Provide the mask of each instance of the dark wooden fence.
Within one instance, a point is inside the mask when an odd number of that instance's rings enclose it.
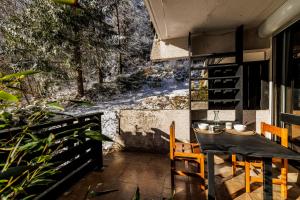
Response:
[[[34,199],[54,199],[68,188],[73,183],[81,177],[87,172],[93,169],[101,169],[103,165],[102,148],[102,142],[85,138],[86,137],[79,137],[80,142],[76,140],[64,141],[64,150],[57,154],[51,159],[51,163],[55,163],[54,168],[58,168],[59,173],[50,178],[56,181],[52,184],[45,187],[37,187],[31,192],[39,195]],[[95,113],[93,114],[83,115],[75,117],[70,117],[55,121],[39,125],[29,127],[29,130],[40,138],[44,138],[48,137],[50,133],[54,134],[56,140],[63,139],[67,136],[73,135],[75,131],[83,131],[83,127],[90,124],[94,124],[93,129],[101,132],[101,117],[104,113]],[[10,138],[24,129],[20,128],[13,128],[13,129],[0,130],[0,139],[5,139]]]

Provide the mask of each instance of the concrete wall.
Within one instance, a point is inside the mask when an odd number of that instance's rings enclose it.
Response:
[[[151,60],[158,60],[175,59],[184,58],[189,56],[188,45],[188,40],[185,36],[185,38],[181,38],[166,40],[164,41],[156,39],[154,40],[153,41],[152,49],[151,54]]]
[[[192,37],[192,54],[195,55],[205,54],[214,53],[231,52],[235,51],[235,32],[227,32],[229,33],[219,34],[208,34],[210,33],[204,34],[196,35]]]
[[[119,143],[121,143],[125,150],[140,150],[152,152],[169,152],[169,128],[172,121],[175,121],[176,130],[176,139],[183,141],[189,141],[189,110],[120,110],[120,132]]]
[[[235,31],[231,31],[233,32],[223,32],[217,34],[211,33],[195,35],[192,38],[192,51],[193,55],[197,55],[211,53],[234,52],[235,50]],[[257,33],[257,29],[255,28],[253,29],[248,29],[244,31],[244,50],[267,49],[271,47],[270,38],[259,38]]]
[[[261,131],[261,122],[265,122],[266,123],[271,124],[270,117],[270,110],[257,110],[256,113],[256,131],[260,133]]]
[[[231,52],[235,52],[235,31],[229,31],[231,32],[217,33],[209,33],[193,35],[192,38],[192,55],[197,55],[213,53]],[[153,43],[151,55],[151,60],[161,60],[176,59],[181,58],[188,57],[188,37],[181,37],[177,38],[165,40],[155,39]],[[249,29],[244,31],[244,47],[245,53],[253,52],[258,50],[265,49],[270,49],[271,45],[271,41],[270,38],[259,38],[256,29]],[[245,56],[245,61],[257,59],[253,53],[249,58]]]

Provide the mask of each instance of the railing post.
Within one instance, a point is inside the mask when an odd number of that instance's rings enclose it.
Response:
[[[59,171],[53,175],[49,175],[49,179],[53,179],[53,183],[30,190],[28,195],[34,194],[36,195],[35,199],[49,199],[46,197],[51,197],[55,198],[71,186],[74,182],[80,178],[86,173],[92,169],[102,169],[103,165],[102,145],[102,141],[90,139],[84,134],[85,126],[91,125],[94,129],[102,134],[101,125],[101,118],[104,113],[95,113],[84,115],[71,117],[60,119],[37,125],[28,127],[32,134],[36,135],[41,139],[47,139],[51,133],[56,137],[53,141],[53,149],[58,148],[57,154],[56,152],[49,162],[54,164],[51,166],[53,169],[59,167]],[[0,140],[9,141],[15,135],[23,131],[23,127],[18,127],[2,130],[0,130]],[[28,153],[29,159],[34,159],[38,154],[34,153],[29,155]],[[2,156],[9,156],[8,153]],[[27,167],[23,165],[19,167]],[[76,136],[73,135],[76,131]]]
[[[95,169],[97,170],[101,170],[103,166],[103,156],[102,141],[95,141],[95,142],[92,149],[93,153],[93,156],[95,165]],[[99,113],[99,114],[95,116],[98,124],[97,131],[99,131],[101,134],[102,136],[102,129],[101,118],[103,114],[104,113]]]

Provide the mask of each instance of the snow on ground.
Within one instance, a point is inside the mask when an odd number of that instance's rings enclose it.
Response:
[[[145,86],[139,91],[125,93],[112,98],[112,100],[103,102],[97,102],[95,106],[85,107],[82,106],[78,107],[70,107],[66,109],[66,113],[74,116],[78,115],[100,112],[104,112],[102,119],[102,132],[111,139],[115,141],[119,133],[119,111],[123,109],[187,109],[188,83],[187,81],[179,82],[173,79],[167,79],[162,82],[162,87],[154,88],[149,87]],[[107,152],[116,146],[110,142],[105,142],[103,146],[105,152]]]
[[[133,91],[122,94],[112,97],[112,100],[107,101],[103,101],[97,102],[95,106],[87,107],[71,107],[67,109],[67,113],[83,113],[81,112],[87,113],[92,112],[96,110],[109,110],[132,109],[143,109],[140,104],[144,101],[150,98],[167,97],[172,98],[180,96],[183,97],[188,97],[188,82],[178,82],[174,80],[164,80],[162,86],[157,88],[151,88],[147,86],[143,87],[140,91]],[[155,110],[155,100],[152,105]],[[165,108],[160,108],[163,109]],[[180,108],[183,109],[185,108]]]

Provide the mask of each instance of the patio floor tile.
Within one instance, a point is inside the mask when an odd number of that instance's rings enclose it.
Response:
[[[117,189],[118,191],[100,196],[96,197],[89,197],[86,199],[113,200],[131,200],[135,193],[137,187],[140,187],[141,200],[167,200],[171,198],[170,167],[170,163],[168,155],[153,154],[149,153],[127,152],[117,152],[109,155],[104,158],[105,169],[101,172],[97,171],[92,171],[75,184],[63,195],[58,199],[63,200],[83,199],[87,193],[88,187],[91,186],[91,190],[98,191]],[[216,163],[215,168],[216,174],[215,178],[216,182],[216,193],[217,199],[225,200],[230,199],[243,200],[247,199],[258,200],[262,199],[262,188],[261,184],[251,184],[252,190],[250,194],[245,194],[244,179],[244,173],[242,169],[238,169],[237,174],[234,178],[231,174],[231,165],[227,157],[221,156],[215,158]],[[206,199],[207,191],[201,191],[199,187],[199,182],[196,178],[176,176],[175,182],[176,192],[173,199],[185,200]],[[289,174],[289,199],[300,199],[300,188],[298,184],[292,181],[297,180],[298,173],[290,167],[291,174]],[[280,199],[280,186],[273,185],[274,199]],[[176,167],[183,169],[185,164],[179,162]],[[189,167],[193,170],[193,165]]]

